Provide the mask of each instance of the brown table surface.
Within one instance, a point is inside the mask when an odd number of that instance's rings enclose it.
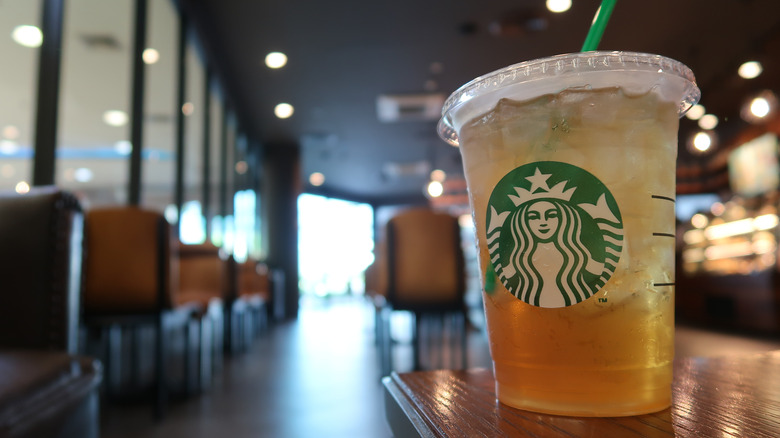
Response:
[[[631,417],[595,418],[555,416],[518,410],[496,402],[492,372],[484,369],[457,371],[450,370],[395,373],[383,379],[387,418],[396,437],[505,437],[510,436],[549,437],[553,436],[584,437],[780,437],[780,351],[745,356],[728,356],[712,358],[688,358],[676,360],[672,407],[658,413]]]

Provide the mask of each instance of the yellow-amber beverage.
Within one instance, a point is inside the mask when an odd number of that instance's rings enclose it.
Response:
[[[439,131],[443,138],[460,146],[477,236],[489,340],[499,401],[513,407],[554,414],[585,416],[624,416],[658,411],[670,406],[674,340],[674,237],[675,173],[679,116],[698,100],[699,92],[691,70],[678,62],[655,55],[621,52],[588,52],[541,59],[511,66],[470,82],[453,94],[445,105]]]

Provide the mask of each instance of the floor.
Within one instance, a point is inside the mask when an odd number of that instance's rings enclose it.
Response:
[[[302,301],[299,320],[278,324],[256,341],[247,353],[229,358],[212,388],[205,394],[172,404],[166,419],[154,423],[148,406],[107,406],[103,407],[102,438],[147,437],[186,438],[209,437],[292,437],[345,438],[358,437],[381,438],[393,436],[385,421],[379,360],[374,342],[373,310],[360,298],[339,298],[330,300],[318,299]],[[677,357],[749,353],[780,349],[780,340],[756,339],[677,326]],[[397,370],[406,371],[411,365],[411,349],[407,342],[409,333],[403,329],[405,315],[399,313],[394,316],[394,337],[399,341],[394,357]],[[468,367],[489,367],[490,363],[484,332],[472,329],[468,341]]]

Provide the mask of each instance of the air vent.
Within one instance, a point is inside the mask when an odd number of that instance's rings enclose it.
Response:
[[[379,95],[377,99],[377,113],[378,119],[382,122],[389,123],[407,121],[431,121],[438,120],[441,116],[441,111],[445,98],[444,94],[436,93],[428,94]]]
[[[81,37],[82,42],[90,49],[99,50],[104,50],[117,51],[121,50],[121,45],[116,37],[110,34],[82,34]]]

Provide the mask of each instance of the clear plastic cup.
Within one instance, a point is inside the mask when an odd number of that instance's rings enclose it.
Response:
[[[670,406],[674,341],[674,294],[675,176],[679,117],[698,101],[700,94],[691,71],[681,63],[658,55],[623,52],[586,52],[551,57],[516,64],[478,78],[461,87],[446,101],[439,127],[440,137],[460,147],[477,236],[488,332],[499,401],[510,406],[545,413],[582,416],[624,416],[658,411]]]

